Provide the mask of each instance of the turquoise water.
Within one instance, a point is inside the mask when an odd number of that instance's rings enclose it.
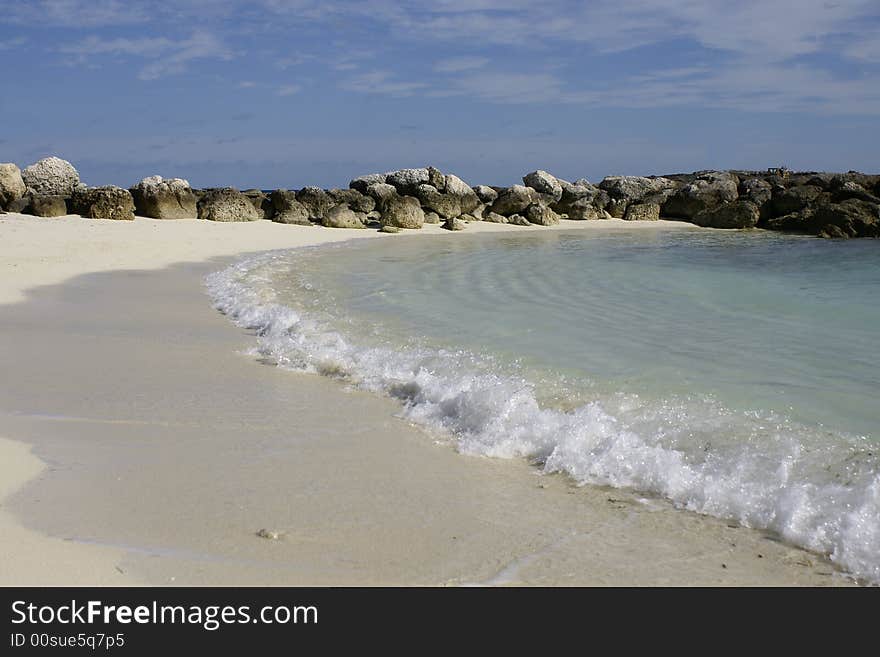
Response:
[[[770,530],[798,545],[824,553],[857,575],[880,582],[880,302],[880,243],[871,240],[838,242],[759,232],[686,229],[559,231],[373,240],[341,247],[273,254],[242,263],[214,277],[209,285],[218,305],[243,324],[261,330],[260,352],[280,365],[334,376],[359,387],[398,398],[408,419],[452,436],[462,451],[498,457],[525,457],[549,472],[564,472],[579,482],[627,487],[669,498],[679,506]]]

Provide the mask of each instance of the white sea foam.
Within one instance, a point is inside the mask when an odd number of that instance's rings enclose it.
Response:
[[[836,564],[865,580],[880,584],[880,454],[868,440],[797,425],[781,415],[734,412],[707,398],[648,399],[622,393],[601,396],[569,411],[541,404],[540,385],[513,370],[495,367],[492,359],[464,351],[450,351],[422,345],[363,340],[321,307],[294,307],[280,303],[272,284],[273,265],[288,263],[281,254],[265,254],[238,263],[207,278],[207,286],[216,306],[238,324],[258,332],[258,354],[286,368],[338,377],[360,388],[399,399],[409,420],[452,435],[460,451],[504,458],[523,457],[540,465],[547,472],[565,472],[578,482],[630,488],[666,497],[681,507],[774,532],[791,543],[828,555]]]

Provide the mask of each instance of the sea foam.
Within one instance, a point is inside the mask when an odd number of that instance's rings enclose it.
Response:
[[[710,398],[677,397],[650,399],[627,393],[605,394],[571,408],[547,405],[539,392],[544,382],[534,381],[514,369],[499,367],[491,358],[463,350],[443,349],[413,342],[401,344],[362,339],[355,326],[335,320],[325,304],[305,303],[299,308],[278,301],[274,271],[290,267],[290,253],[276,252],[248,258],[208,277],[206,283],[216,307],[240,326],[257,331],[259,356],[293,370],[332,376],[359,388],[400,400],[406,419],[453,437],[459,451],[495,457],[528,459],[549,473],[566,473],[579,483],[629,488],[667,498],[681,508],[736,521],[750,527],[768,530],[791,543],[822,554],[862,580],[880,584],[880,456],[875,445],[865,439],[799,425],[780,415],[732,411]]]

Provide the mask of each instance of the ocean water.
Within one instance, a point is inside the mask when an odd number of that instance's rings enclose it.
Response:
[[[348,384],[399,399],[404,417],[452,440],[460,451],[495,457],[528,459],[544,471],[565,473],[580,483],[623,487],[667,498],[679,507],[767,530],[796,545],[824,554],[861,579],[880,584],[880,243],[874,240],[832,241],[760,232],[626,228],[603,231],[554,231],[389,239],[259,255],[208,277],[208,287],[217,307],[259,334],[255,352],[280,366],[335,377]]]

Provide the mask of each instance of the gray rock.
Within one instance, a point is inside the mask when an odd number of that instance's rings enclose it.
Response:
[[[395,226],[385,225],[380,228],[380,232],[392,234],[400,233],[401,229]]]
[[[442,193],[446,192],[446,176],[439,170],[432,166],[427,167],[428,175],[428,183],[440,192]]]
[[[47,195],[70,196],[73,192],[74,188],[80,181],[79,174],[70,162],[53,156],[41,160],[25,168],[21,173],[22,178],[27,188],[37,195]]]
[[[467,226],[466,222],[461,219],[455,217],[451,217],[446,219],[443,228],[452,231],[459,231],[464,230]]]
[[[403,169],[392,172],[387,175],[386,182],[394,186],[400,194],[405,194],[414,193],[419,184],[427,184],[430,180],[430,176],[427,168],[415,168],[413,169]]]
[[[551,174],[542,170],[538,170],[524,175],[522,181],[526,186],[536,190],[550,203],[554,203],[560,200],[563,192],[561,182]]]
[[[326,211],[322,219],[322,225],[326,227],[335,228],[361,229],[365,228],[366,215],[362,213],[357,213],[344,203],[340,203]]]
[[[748,178],[740,182],[739,189],[739,197],[745,200],[752,202],[760,208],[771,199],[772,193],[772,186],[765,180],[758,178]]]
[[[128,190],[113,186],[104,186],[100,187],[76,187],[71,198],[72,210],[83,217],[99,219],[124,220],[134,220],[134,202],[131,194]]]
[[[599,188],[607,191],[611,199],[626,200],[626,204],[646,201],[662,203],[674,190],[677,184],[672,180],[661,177],[651,178],[636,176],[609,176],[600,181]]]
[[[251,202],[254,207],[261,215],[261,219],[270,219],[274,213],[274,209],[267,195],[260,189],[251,188],[242,191],[241,193]]]
[[[184,219],[197,217],[197,198],[187,181],[179,178],[164,179],[160,176],[153,176],[144,179],[130,189],[137,213],[141,216],[159,219]]]
[[[372,198],[373,198],[376,203],[379,204],[386,199],[391,197],[397,194],[396,188],[392,185],[385,183],[373,183],[368,186],[365,193]]]
[[[539,203],[533,203],[527,207],[524,214],[526,219],[532,224],[546,226],[550,226],[558,224],[560,220],[559,215],[547,206]]]
[[[31,196],[28,209],[31,214],[41,217],[54,217],[65,216],[67,213],[67,205],[64,197],[60,196]]]
[[[631,221],[655,221],[660,219],[660,205],[656,203],[634,203],[627,206],[624,219]]]
[[[460,199],[455,195],[439,192],[434,186],[424,183],[416,187],[415,194],[423,207],[436,213],[442,218],[456,217],[462,214],[462,209]]]
[[[838,185],[832,185],[831,201],[834,203],[840,203],[845,200],[854,199],[862,200],[871,203],[880,203],[880,198],[870,192],[862,185],[851,180],[847,180]]]
[[[224,188],[209,191],[202,196],[197,205],[199,219],[222,222],[256,221],[263,218],[263,213],[255,208],[250,199],[234,188]]]
[[[484,185],[479,185],[472,188],[477,195],[481,202],[491,205],[498,197],[498,193],[491,187]]]
[[[429,224],[440,224],[441,220],[440,216],[436,212],[428,211],[430,212],[425,212],[425,216],[424,223]]]
[[[372,212],[375,208],[376,204],[375,199],[354,189],[331,189],[328,194],[338,203],[343,203],[355,212],[366,213]]]
[[[490,209],[491,211],[504,216],[510,216],[522,212],[537,199],[534,196],[536,192],[528,187],[520,185],[514,185],[500,191],[497,198],[492,204]]]
[[[23,198],[27,190],[20,171],[18,167],[12,163],[0,163],[0,209],[4,209],[8,207],[13,203]]]
[[[819,187],[808,185],[800,185],[785,189],[781,189],[774,193],[770,205],[772,216],[781,216],[800,211],[808,206],[817,202],[821,196],[825,195],[823,189]]]
[[[349,187],[363,193],[367,193],[367,188],[372,184],[379,183],[381,184],[386,182],[387,174],[381,174],[378,173],[374,174],[369,174],[352,179],[349,184]]]
[[[379,207],[382,214],[381,221],[382,225],[389,225],[407,229],[419,229],[423,226],[425,217],[424,213],[417,198],[410,196],[395,195],[383,201]]]
[[[277,223],[297,225],[311,225],[309,218],[309,212],[306,207],[296,200],[295,192],[284,189],[279,189],[272,192],[270,196],[270,201],[274,210],[271,216],[271,220]]]
[[[461,207],[462,213],[472,213],[483,203],[478,196],[468,184],[458,177],[452,174],[446,174],[446,188],[445,193],[458,199]]]
[[[525,217],[519,214],[512,214],[508,219],[508,223],[512,225],[525,226],[530,226],[531,224]]]
[[[485,213],[482,220],[488,222],[494,223],[505,224],[509,222],[508,218],[494,212]]]
[[[833,235],[842,233],[850,237],[880,237],[880,205],[857,199],[849,199],[838,203],[822,203],[812,213],[808,213],[806,217],[805,226],[808,232],[818,235],[822,234]]]
[[[718,177],[711,179],[700,178],[673,193],[662,207],[662,214],[671,218],[678,218],[690,221],[699,213],[733,201],[738,198],[738,184],[733,177]]]
[[[326,212],[337,204],[335,200],[324,190],[318,187],[312,186],[307,186],[300,190],[296,194],[296,200],[300,202],[306,208],[309,213],[309,218],[313,221],[320,222]]]
[[[757,225],[760,217],[760,208],[750,200],[739,199],[730,203],[723,204],[699,213],[692,219],[692,223],[700,226],[724,229],[738,229],[751,228]]]
[[[627,199],[616,199],[612,198],[608,203],[607,210],[611,217],[616,218],[623,218],[625,215],[626,209],[629,203]]]

